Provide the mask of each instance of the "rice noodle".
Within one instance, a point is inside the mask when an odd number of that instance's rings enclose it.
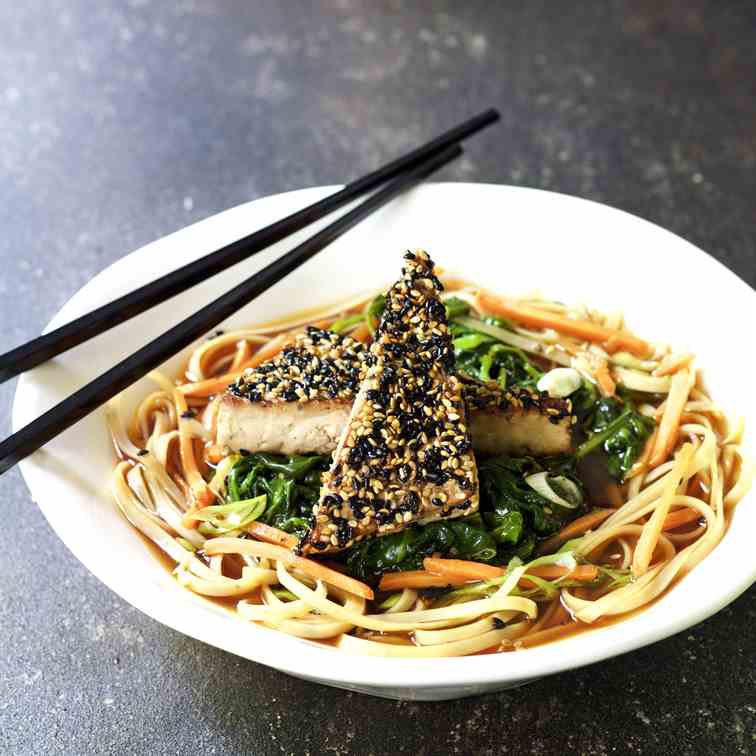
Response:
[[[512,564],[498,584],[479,582],[435,599],[410,588],[391,593],[385,604],[367,604],[372,592],[349,578],[283,557],[280,548],[255,540],[254,532],[206,540],[185,516],[207,497],[224,499],[227,473],[237,456],[226,456],[215,444],[218,401],[211,399],[243,370],[271,358],[308,323],[323,328],[351,313],[361,313],[381,289],[313,312],[211,337],[197,345],[187,362],[185,377],[177,381],[155,370],[148,376],[158,387],[140,402],[127,425],[120,420],[118,398],[108,404],[105,417],[120,460],[114,470],[110,485],[115,501],[127,520],[174,560],[177,583],[202,596],[235,598],[239,618],[307,640],[335,639],[337,648],[350,653],[399,658],[431,658],[472,654],[487,650],[525,648],[564,636],[603,617],[623,614],[648,604],[708,555],[724,535],[727,514],[750,489],[756,467],[742,449],[743,420],[731,421],[707,393],[700,373],[691,368],[692,355],[672,352],[669,346],[648,342],[653,353],[639,357],[607,343],[589,343],[548,328],[501,327],[482,322],[480,288],[459,279],[441,276],[450,285],[443,297],[464,300],[475,316],[456,317],[456,321],[554,365],[574,366],[586,380],[612,395],[611,381],[647,396],[636,408],[659,425],[622,485],[622,504],[599,519],[589,511],[593,530],[567,530],[539,544],[553,552],[571,537],[567,553],[546,558],[571,570],[585,562],[599,565],[598,575],[634,575],[597,588],[569,587],[569,573],[548,582],[535,577],[526,591],[517,584],[529,566]],[[589,322],[631,337],[621,313],[604,313],[531,295],[516,301],[565,318]],[[241,561],[241,575],[233,565],[235,578],[223,573],[236,559]],[[363,323],[354,324],[369,342]],[[314,576],[330,575],[339,585]],[[276,587],[292,594],[285,601]],[[193,551],[204,549],[201,559]]]
[[[470,638],[429,646],[398,645],[365,640],[346,634],[340,636],[337,646],[340,650],[350,653],[373,656],[404,658],[435,658],[468,655],[498,646],[509,640],[507,627],[496,630],[492,630]]]

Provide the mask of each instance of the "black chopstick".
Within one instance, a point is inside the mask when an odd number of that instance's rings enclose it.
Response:
[[[151,342],[0,443],[0,475],[72,425],[203,335],[300,266],[355,225],[403,191],[413,186],[461,154],[461,148],[456,144],[411,170],[404,173],[371,196],[361,204],[252,276]]]
[[[23,345],[0,355],[0,383],[28,370],[88,340],[174,296],[268,247],[400,174],[419,165],[428,158],[468,137],[499,119],[499,112],[489,109],[442,134],[431,141],[350,184],[329,196],[270,225],[155,280]]]

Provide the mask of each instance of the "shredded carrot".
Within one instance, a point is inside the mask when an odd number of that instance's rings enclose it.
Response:
[[[247,363],[247,367],[256,367],[273,358],[279,353],[291,338],[291,332],[286,332],[275,337],[260,348]]]
[[[212,378],[197,382],[184,384],[178,387],[178,392],[187,397],[208,397],[219,393],[223,391],[241,375],[243,371],[240,370],[231,372]]]
[[[598,576],[598,568],[593,565],[580,565],[570,572],[569,568],[557,565],[544,565],[531,568],[519,581],[519,585],[536,587],[535,583],[528,580],[528,574],[548,580],[555,580],[569,574],[569,579],[584,582],[593,582]]]
[[[450,578],[438,575],[422,570],[413,570],[415,571],[393,572],[384,574],[381,579],[378,588],[382,591],[389,591],[400,590],[406,588],[415,588],[446,587],[454,584]]]
[[[602,360],[595,369],[594,372],[595,377],[602,396],[607,397],[611,397],[615,395],[616,389],[616,385],[609,372],[607,361]]]
[[[655,428],[653,432],[646,442],[643,451],[638,459],[625,477],[625,482],[626,482],[647,469],[649,460],[655,445],[658,430]]]
[[[682,526],[701,519],[701,514],[695,509],[691,507],[686,507],[674,511],[670,513],[665,517],[662,530],[672,530]]]
[[[507,571],[502,568],[472,561],[453,559],[448,559],[428,557],[424,559],[423,564],[427,572],[458,582],[466,582],[488,580],[504,575]]]
[[[684,368],[688,367],[695,357],[692,353],[687,353],[680,355],[671,355],[667,358],[663,359],[660,365],[652,373],[653,376],[662,377],[672,374]]]
[[[677,441],[679,430],[680,420],[691,389],[695,380],[695,372],[684,369],[676,373],[671,380],[670,390],[667,397],[663,414],[659,426],[654,448],[649,461],[649,467],[655,467],[667,460]]]
[[[615,509],[596,509],[591,512],[573,521],[556,534],[541,544],[538,549],[538,554],[551,553],[558,549],[562,544],[573,538],[580,536],[599,525],[612,514],[614,513]]]
[[[639,356],[646,356],[651,350],[648,343],[625,331],[618,331],[584,320],[573,319],[531,306],[499,298],[482,292],[478,297],[478,305],[482,310],[534,328],[551,328],[559,332],[592,342],[604,344],[608,351],[623,349]]]
[[[255,521],[245,527],[246,531],[258,540],[268,543],[283,546],[292,549],[297,545],[298,539],[293,535],[269,525]]]
[[[304,557],[300,557],[291,550],[282,546],[265,542],[257,542],[255,546],[256,552],[265,558],[278,560],[316,580],[321,580],[343,590],[370,600],[374,599],[374,593],[370,587],[359,581],[335,571],[319,563]],[[229,539],[220,538],[208,540],[205,545],[207,554],[223,553],[214,548],[214,542],[233,540],[238,542],[238,539]]]
[[[531,634],[536,633],[545,628],[550,626],[555,618],[560,617],[562,606],[560,597],[558,596],[543,609],[539,608],[539,617],[527,632],[527,634]]]
[[[366,324],[362,323],[353,331],[349,334],[351,338],[362,343],[368,343],[372,337],[370,332]]]
[[[180,391],[176,390],[174,396],[178,418],[179,446],[181,461],[191,493],[191,504],[184,516],[184,524],[188,527],[197,527],[198,521],[191,515],[198,510],[212,504],[215,499],[215,495],[208,485],[199,471],[195,454],[195,438],[185,427],[188,418],[183,417],[188,411],[186,398]]]
[[[226,456],[224,452],[223,448],[217,445],[212,445],[205,448],[205,459],[213,464],[217,464]]]

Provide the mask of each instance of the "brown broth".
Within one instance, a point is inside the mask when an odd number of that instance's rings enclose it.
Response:
[[[678,575],[660,595],[645,605],[627,613],[601,618],[590,625],[571,618],[567,621],[548,626],[537,631],[539,638],[530,644],[527,634],[518,640],[528,643],[527,648],[533,648],[555,642],[565,637],[573,637],[609,627],[634,617],[662,600],[686,575]],[[592,453],[578,463],[577,473],[586,490],[590,507],[598,506],[616,508],[622,504],[620,489],[601,461],[600,455]],[[219,597],[195,596],[236,615],[236,604],[242,599],[262,604],[261,592],[257,589],[246,596]],[[264,324],[258,327],[276,326],[270,336],[291,329],[289,323],[315,315],[326,308],[322,307],[304,309],[284,318]],[[137,529],[148,550],[169,572],[173,572],[176,563]],[[223,571],[228,577],[241,577],[241,563],[234,564],[233,556],[224,558]],[[517,641],[502,648],[495,647],[478,652],[473,655],[485,655],[501,652],[511,652],[520,650]],[[696,478],[691,484],[687,494],[706,499],[707,492]],[[392,643],[414,644],[412,632],[402,633],[392,633]],[[187,397],[188,406],[200,409],[208,404],[208,397]],[[555,367],[555,363],[531,354],[531,361],[545,369]],[[601,595],[601,590],[578,589],[584,598],[594,598]],[[337,639],[307,641],[322,646],[335,647]],[[690,523],[671,532],[682,534],[697,527],[698,523]],[[725,532],[730,528],[733,507],[725,514]],[[189,361],[183,366],[177,384],[186,383],[185,372]],[[362,310],[362,305],[342,310],[341,315]],[[733,478],[741,466],[736,462],[728,478]],[[198,447],[197,459],[204,460],[204,455]],[[371,633],[369,637],[377,638],[381,633]]]
[[[657,597],[646,605],[624,614],[602,618],[591,624],[582,623],[573,619],[568,622],[545,629],[549,630],[558,627],[565,627],[564,631],[556,637],[550,638],[546,636],[524,649],[518,648],[515,642],[500,649],[496,647],[482,650],[470,656],[486,655],[497,653],[509,653],[534,648],[556,642],[565,637],[581,635],[606,628],[631,618],[643,612],[663,599],[685,576],[679,576]],[[246,596],[222,597],[211,597],[195,594],[198,598],[206,601],[235,615],[237,602],[243,599],[255,603],[263,603],[258,589]],[[167,571],[173,572],[175,565],[174,561],[138,530],[137,531],[147,549]],[[412,633],[392,633],[399,643],[413,644]],[[337,639],[307,640],[311,643],[332,648],[336,646]],[[729,515],[726,522],[729,526]],[[591,589],[581,589],[587,592]],[[584,598],[591,598],[588,594]],[[525,640],[526,636],[518,640]]]

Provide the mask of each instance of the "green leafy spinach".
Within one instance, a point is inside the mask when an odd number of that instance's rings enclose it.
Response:
[[[318,501],[321,475],[328,468],[328,457],[315,455],[286,457],[272,454],[258,453],[243,456],[233,465],[226,478],[226,502],[231,503],[266,495],[266,507],[257,520],[300,536],[307,530],[313,505]]]

